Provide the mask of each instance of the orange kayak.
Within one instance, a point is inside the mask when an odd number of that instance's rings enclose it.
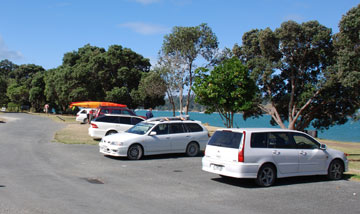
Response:
[[[87,108],[96,108],[100,106],[106,106],[123,107],[127,107],[127,105],[121,104],[110,102],[92,101],[82,101],[78,102],[74,102],[70,103],[70,108],[71,108],[75,106]]]

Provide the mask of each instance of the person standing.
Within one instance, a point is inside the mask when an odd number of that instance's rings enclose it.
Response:
[[[44,109],[45,113],[48,114],[49,106],[49,104],[45,104]]]
[[[153,117],[152,110],[152,108],[148,108],[150,109],[146,112],[146,119],[149,119]]]

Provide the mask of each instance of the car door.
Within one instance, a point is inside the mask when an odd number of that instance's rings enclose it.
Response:
[[[172,152],[185,152],[187,145],[191,140],[191,133],[186,131],[186,130],[182,123],[170,123],[169,126],[169,133],[170,139],[169,139],[171,143],[171,148]]]
[[[327,163],[328,156],[325,151],[320,149],[320,143],[308,136],[304,134],[300,133],[293,133],[293,137],[296,145],[299,157],[299,172],[302,173],[317,172],[324,171],[326,167],[326,161]]]
[[[268,147],[270,150],[272,154],[273,159],[275,162],[277,167],[281,174],[285,174],[296,173],[298,172],[299,164],[299,157],[298,152],[295,147],[295,145],[292,139],[291,138],[290,133],[286,132],[271,132],[269,133],[268,134]]]
[[[144,142],[144,146],[145,146],[147,152],[151,154],[157,154],[170,152],[171,146],[170,138],[169,133],[169,129],[168,124],[159,124],[155,126],[151,132],[156,132],[156,135],[149,135]]]

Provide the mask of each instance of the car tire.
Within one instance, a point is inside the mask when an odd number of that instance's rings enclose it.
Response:
[[[342,179],[344,171],[344,167],[342,162],[339,160],[333,160],[330,164],[328,170],[328,176],[327,174],[328,179],[333,180],[338,180]]]
[[[198,155],[200,150],[199,147],[199,145],[195,142],[190,142],[187,147],[186,150],[186,154],[190,157],[194,157]]]
[[[87,124],[88,123],[88,119],[86,118],[84,119],[83,120],[83,124]]]
[[[137,160],[141,159],[143,155],[143,151],[142,147],[138,144],[134,144],[130,146],[128,150],[127,155],[128,159],[133,160]]]
[[[259,169],[256,180],[257,185],[261,186],[262,187],[268,187],[272,186],[275,182],[276,178],[276,171],[273,165],[269,164],[265,164]]]
[[[108,131],[105,135],[106,136],[118,133],[117,131],[111,130],[112,131]]]

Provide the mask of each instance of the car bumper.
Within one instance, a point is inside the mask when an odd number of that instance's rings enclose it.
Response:
[[[107,144],[99,143],[99,152],[104,154],[106,155],[120,157],[125,157],[127,156],[127,152],[128,148],[126,147],[122,147],[109,145]]]
[[[94,129],[90,127],[88,130],[88,133],[91,137],[96,138],[101,138],[105,136],[105,132],[101,130]]]
[[[202,170],[205,171],[221,175],[237,178],[256,178],[259,167],[259,165],[257,164],[247,164],[240,162],[225,162],[227,163],[214,159],[210,158],[206,156],[202,158]]]

